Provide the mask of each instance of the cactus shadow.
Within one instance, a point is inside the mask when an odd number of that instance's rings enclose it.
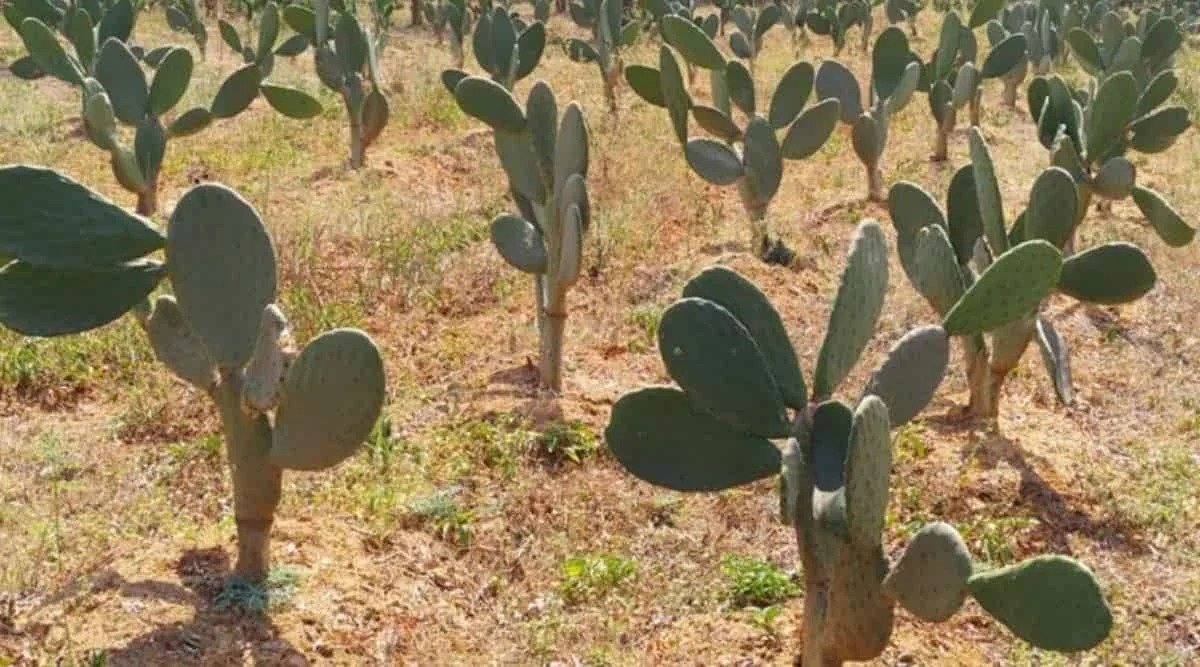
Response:
[[[176,563],[175,571],[181,583],[158,580],[116,582],[115,586],[123,597],[161,601],[194,607],[192,620],[165,623],[106,652],[108,663],[115,666],[130,665],[246,664],[261,665],[308,665],[308,659],[283,637],[267,614],[233,610],[218,604],[218,596],[231,572],[229,556],[222,547],[205,549],[191,549],[184,552]]]
[[[986,469],[993,469],[1004,463],[1020,474],[1017,504],[1031,510],[1040,522],[1034,534],[1056,553],[1070,554],[1072,550],[1067,537],[1072,534],[1084,536],[1108,549],[1134,555],[1148,554],[1149,549],[1133,524],[1123,517],[1114,516],[1097,519],[1080,503],[1080,498],[1067,496],[1052,487],[1038,471],[1036,457],[1028,452],[1015,440],[993,433],[982,436],[963,452],[963,459],[973,459]]]

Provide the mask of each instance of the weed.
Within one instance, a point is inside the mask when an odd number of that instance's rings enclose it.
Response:
[[[472,524],[475,519],[473,512],[461,504],[459,496],[463,489],[458,485],[439,490],[429,495],[416,499],[409,503],[408,510],[410,523],[423,525],[441,540],[460,547],[468,547],[473,539]]]
[[[566,558],[562,565],[562,577],[559,587],[560,596],[569,604],[576,604],[601,598],[619,588],[636,574],[637,567],[635,561],[614,555],[601,554],[597,555],[574,556]]]
[[[553,464],[561,464],[567,461],[578,464],[595,455],[599,450],[599,442],[594,432],[582,422],[573,421],[569,422],[554,422],[548,425],[544,431],[534,439],[534,454]]]
[[[255,614],[262,614],[268,611],[277,610],[287,603],[294,595],[299,577],[298,570],[285,566],[274,566],[269,572],[266,580],[261,583],[252,582],[236,575],[230,576],[216,596],[215,605],[217,609],[228,610],[239,610]]]
[[[734,608],[751,607],[766,608],[797,596],[801,591],[801,586],[788,574],[773,564],[763,560],[735,555],[727,555],[722,559],[721,570],[726,580],[725,597]]]

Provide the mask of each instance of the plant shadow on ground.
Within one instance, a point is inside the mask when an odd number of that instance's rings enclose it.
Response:
[[[1037,536],[1052,552],[1069,554],[1073,551],[1067,539],[1070,534],[1082,535],[1110,550],[1116,550],[1132,555],[1144,555],[1150,551],[1132,523],[1120,516],[1097,520],[1080,508],[1075,500],[1067,497],[1052,487],[1030,462],[1028,453],[1015,440],[996,434],[987,434],[971,443],[963,451],[963,460],[974,460],[986,469],[993,469],[1004,462],[1020,474],[1020,482],[1017,494],[1017,503],[1029,509],[1039,521]]]
[[[105,651],[108,665],[195,664],[244,664],[247,655],[253,665],[309,665],[302,653],[284,639],[267,614],[238,610],[221,604],[220,595],[231,572],[228,554],[220,547],[204,549],[191,549],[184,552],[174,568],[182,585],[160,580],[150,580],[131,582],[112,571],[105,584],[118,590],[122,597],[169,601],[194,607],[194,617],[189,621],[160,625],[150,632],[132,639],[123,646]]]

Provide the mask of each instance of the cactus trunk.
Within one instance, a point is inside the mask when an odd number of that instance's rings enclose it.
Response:
[[[564,297],[549,302],[545,308],[540,310],[540,332],[541,336],[540,371],[542,383],[554,392],[562,392],[562,358],[565,324],[567,316]]]
[[[1007,107],[1011,109],[1015,109],[1017,100],[1018,90],[1020,80],[1012,76],[1004,78],[1004,86],[1002,94],[1002,103]]]
[[[868,185],[868,200],[875,202],[886,202],[886,195],[882,172],[878,162],[871,164],[864,164],[867,173]]]
[[[935,138],[935,147],[931,159],[936,162],[942,162],[948,160],[948,140],[953,128],[951,123],[945,122],[938,125]]]
[[[981,106],[982,90],[977,90],[970,99],[969,108],[969,119],[971,127],[979,127],[981,123]]]
[[[157,212],[157,181],[147,183],[146,191],[137,193],[137,202],[136,211],[139,215],[150,216]]]
[[[610,67],[606,70],[602,72],[604,81],[604,91],[606,100],[610,113],[615,116],[618,112],[618,106],[616,90],[620,80],[623,70],[622,64],[619,59],[614,59]]]
[[[422,25],[423,21],[423,13],[421,7],[421,0],[410,0],[411,25],[416,26]]]
[[[350,126],[350,161],[349,165],[351,169],[359,169],[365,166],[365,148],[362,133],[362,123],[352,118]]]
[[[248,581],[259,582],[264,580],[269,569],[270,530],[281,493],[282,469],[270,463],[269,454],[272,442],[272,431],[270,423],[264,414],[248,414],[241,406],[243,379],[240,372],[225,374],[215,391],[215,396],[222,422],[232,477],[234,496],[234,511],[238,534],[238,557],[235,567],[235,573]]]

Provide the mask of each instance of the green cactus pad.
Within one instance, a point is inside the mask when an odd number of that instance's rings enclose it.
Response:
[[[725,308],[706,299],[684,298],[668,307],[661,318],[658,333],[659,350],[668,372],[696,405],[741,431],[768,438],[786,437],[790,429],[782,394],[760,349],[745,326]]]
[[[440,78],[444,88],[453,96],[458,83],[470,76],[467,72],[457,69],[450,68],[442,71]]]
[[[698,67],[711,70],[725,69],[726,60],[717,47],[703,30],[692,21],[675,15],[665,15],[660,22],[661,31],[666,42],[678,50],[684,59]]]
[[[766,120],[757,116],[750,120],[745,133],[743,157],[746,178],[761,203],[769,202],[777,192],[781,182],[783,166],[781,149],[774,131]]]
[[[707,138],[691,138],[684,147],[685,157],[689,165],[703,179],[716,185],[730,185],[744,176],[744,170],[741,160],[735,151],[726,144]]]
[[[172,48],[164,57],[157,68],[150,88],[148,101],[150,114],[154,116],[160,116],[176,106],[186,92],[190,84],[194,65],[191,53],[183,48]]]
[[[845,464],[845,489],[846,519],[850,539],[860,546],[880,546],[889,496],[889,483],[892,461],[890,426],[887,406],[880,397],[868,394],[859,404],[854,413]]]
[[[1122,156],[1117,156],[1106,160],[1095,175],[1091,183],[1091,187],[1096,194],[1108,199],[1117,200],[1129,197],[1136,183],[1136,169],[1132,162]]]
[[[957,531],[949,524],[938,522],[923,526],[913,537],[898,561],[883,581],[884,590],[906,609],[922,620],[933,622],[941,622],[947,620],[960,609],[968,594],[968,582],[973,570],[972,560],[966,545]]]
[[[860,160],[866,165],[873,167],[877,166],[884,148],[884,138],[882,129],[873,116],[863,112],[853,124],[851,137],[853,149]]]
[[[216,365],[209,356],[202,342],[191,329],[173,296],[161,295],[155,300],[152,311],[143,323],[156,358],[170,369],[177,377],[206,392],[211,391],[218,381]]]
[[[360,23],[352,14],[344,13],[339,16],[334,32],[334,43],[337,54],[347,72],[360,72],[366,65],[368,50],[367,38]]]
[[[687,121],[692,102],[691,98],[687,90],[679,64],[669,47],[664,45],[660,47],[659,64],[659,73],[661,94],[669,113],[676,137],[681,145],[687,142]]]
[[[915,282],[917,274],[915,263],[916,244],[918,232],[923,228],[930,225],[937,225],[948,229],[945,216],[934,198],[918,185],[903,180],[892,186],[888,194],[888,209],[897,238],[897,252],[903,269],[911,282]]]
[[[563,114],[557,135],[555,157],[554,186],[556,191],[562,190],[569,179],[574,175],[587,176],[589,161],[589,134],[581,106],[576,102],[571,102],[567,106]],[[587,225],[586,209],[584,223]]]
[[[570,205],[562,219],[562,228],[561,251],[556,279],[561,286],[568,287],[576,284],[581,274],[583,262],[583,250],[582,246],[585,228],[579,206]]]
[[[212,123],[213,117],[209,110],[201,107],[197,107],[189,110],[175,118],[167,129],[168,136],[172,138],[186,137],[201,131]]]
[[[748,115],[754,115],[757,109],[754,82],[748,69],[740,61],[732,60],[727,63],[725,70],[725,79],[728,89],[729,97],[738,108]]]
[[[812,91],[815,75],[814,69],[810,63],[801,61],[794,64],[784,73],[771,98],[768,117],[771,128],[780,129],[786,127],[794,121],[803,109]]]
[[[526,114],[530,137],[542,179],[547,183],[554,183],[554,166],[559,118],[556,98],[550,86],[543,81],[537,81],[530,90],[526,103]]]
[[[1072,52],[1082,67],[1090,74],[1096,76],[1104,70],[1104,60],[1094,39],[1084,29],[1076,27],[1071,29],[1066,36]]]
[[[980,129],[974,126],[970,131],[970,155],[974,172],[973,174],[983,233],[994,254],[1004,253],[1008,248],[1002,201],[993,163],[986,142]]]
[[[1035,180],[1031,190],[1028,207],[1025,213],[1023,238],[1027,240],[1032,239],[1044,239],[1057,248],[1062,248],[1070,238],[1075,224],[1078,203],[1078,199],[1074,180],[1066,170],[1056,167],[1050,167],[1041,172]]]
[[[1039,315],[1035,323],[1035,339],[1038,344],[1044,365],[1050,377],[1060,401],[1065,405],[1071,405],[1073,397],[1072,377],[1068,350],[1065,343],[1060,337],[1050,321]]]
[[[1181,106],[1172,106],[1159,109],[1136,120],[1130,126],[1131,133],[1130,144],[1135,150],[1145,153],[1156,153],[1167,149],[1173,144],[1176,138],[1191,126],[1187,109]]]
[[[491,226],[491,239],[501,255],[509,264],[521,271],[533,274],[541,274],[546,272],[548,264],[547,252],[541,234],[534,225],[519,216],[504,214],[494,219]]]
[[[692,116],[703,129],[724,141],[728,143],[741,140],[743,136],[742,130],[730,117],[720,110],[704,105],[694,105],[691,110]]]
[[[933,225],[921,229],[918,233],[914,255],[915,274],[912,283],[914,287],[931,305],[940,316],[945,316],[957,303],[962,297],[967,287],[962,268],[956,262],[956,258],[950,241],[944,229],[939,226]]]
[[[73,85],[81,85],[84,75],[81,65],[72,57],[67,54],[52,31],[40,19],[29,17],[20,24],[19,32],[26,49],[39,69]]]
[[[822,62],[817,71],[815,85],[818,99],[836,98],[839,102],[842,123],[853,124],[863,112],[861,93],[858,83],[853,74],[842,64],[834,60],[827,59]]]
[[[1063,263],[1061,253],[1049,243],[1042,240],[1031,240],[1018,245],[996,258],[945,317],[943,326],[949,335],[973,335],[987,332],[1033,312],[1041,301],[1058,282]]]
[[[949,83],[944,79],[933,83],[928,94],[928,100],[931,112],[937,125],[941,127],[949,121],[953,121],[957,118],[950,113],[956,108],[953,103],[954,93]],[[946,132],[950,131],[947,127]]]
[[[1072,559],[1057,555],[1047,555],[1030,559],[1014,565],[972,575],[968,583],[970,592],[984,609],[1020,638],[1041,649],[1065,652],[1083,651],[1098,645],[1108,636],[1112,625],[1112,615],[1094,576],[1086,567]]]
[[[968,29],[974,29],[982,26],[992,19],[1004,8],[1005,4],[1004,0],[981,0],[974,5],[967,25]]]
[[[1099,304],[1119,304],[1131,302],[1143,296],[1153,288],[1156,282],[1156,274],[1152,265],[1142,250],[1133,244],[1122,242],[1113,242],[1087,249],[1070,257],[1063,262],[1061,276],[1058,282],[1058,289],[1065,294],[1084,302]]]
[[[960,265],[967,265],[971,258],[977,241],[983,235],[983,223],[979,208],[974,178],[974,169],[970,163],[956,171],[950,182],[947,194],[947,219],[950,239]]]
[[[251,357],[258,335],[259,324],[264,308],[276,299],[276,265],[274,248],[257,211],[237,193],[221,184],[202,184],[191,189],[179,200],[168,225],[166,251],[176,298],[190,325],[204,342],[211,356],[223,370],[241,368]]]
[[[124,123],[136,126],[147,114],[149,91],[144,74],[137,60],[125,44],[114,39],[110,39],[101,47],[95,67],[95,78],[103,85],[113,104],[116,117]]]
[[[274,47],[279,35],[281,20],[278,6],[273,2],[268,2],[263,10],[260,20],[256,59],[261,60],[269,56]]]
[[[81,65],[84,72],[92,70],[97,49],[96,34],[92,20],[88,12],[81,7],[77,7],[68,12],[61,27],[62,31],[74,47],[75,54]],[[19,27],[19,24],[13,26]]]
[[[117,148],[117,130],[115,114],[108,95],[102,89],[94,94],[87,95],[83,113],[84,128],[90,140],[103,150],[112,151]]]
[[[789,128],[781,145],[781,154],[785,159],[798,160],[806,158],[817,152],[826,142],[835,129],[840,116],[840,103],[837,99],[832,98],[823,100],[804,110]]]
[[[282,312],[276,305],[272,304],[264,309],[254,353],[249,361],[245,370],[245,382],[242,399],[243,407],[258,412],[264,412],[274,408],[277,404],[288,365],[290,334],[287,321]]]
[[[234,72],[221,85],[210,108],[213,118],[230,118],[246,110],[258,95],[262,77],[260,69],[254,64],[250,64]]]
[[[763,356],[770,372],[780,389],[785,404],[796,410],[803,409],[807,402],[807,390],[795,352],[779,314],[756,285],[731,269],[715,266],[704,270],[685,284],[682,297],[705,299],[724,307],[747,329]]]
[[[138,168],[148,183],[156,183],[162,162],[165,156],[167,138],[165,130],[157,118],[147,116],[137,127],[135,134],[134,150]]]
[[[468,77],[457,84],[455,91],[455,97],[460,107],[464,112],[498,130],[514,133],[519,133],[525,129],[527,120],[524,113],[512,94],[501,85],[489,79],[480,77]]]
[[[565,220],[572,207],[579,209],[580,219],[584,232],[588,229],[590,222],[590,203],[587,191],[586,180],[581,174],[576,173],[571,175],[556,194],[557,199],[556,208],[560,220]]]
[[[1135,186],[1132,192],[1133,199],[1143,215],[1150,223],[1161,239],[1171,247],[1183,247],[1190,243],[1195,235],[1195,229],[1188,225],[1166,199],[1155,190],[1140,186]]]
[[[1060,132],[1053,144],[1051,159],[1052,165],[1066,170],[1077,183],[1086,182],[1088,169],[1084,164],[1083,160],[1074,144],[1065,134]]]
[[[927,406],[943,379],[949,360],[949,338],[940,326],[927,325],[909,331],[888,351],[885,361],[872,375],[864,391],[864,396],[876,395],[887,405],[889,421],[892,428],[900,427],[913,419]]]
[[[811,457],[814,486],[815,490],[829,494],[839,491],[845,484],[846,461],[853,421],[853,413],[849,407],[838,401],[826,401],[817,406],[812,416],[811,445]]]
[[[1141,93],[1136,105],[1135,116],[1140,118],[1150,113],[1167,100],[1176,90],[1178,86],[1178,77],[1173,70],[1168,69],[1161,72],[1155,76]]]
[[[516,75],[517,80],[523,79],[533,72],[540,60],[544,51],[546,40],[545,24],[538,22],[529,26],[518,36],[517,47],[519,62]]]
[[[896,26],[889,26],[875,40],[872,49],[872,83],[876,96],[880,99],[889,99],[900,85],[910,61],[909,56],[910,51],[907,37],[902,29]]]
[[[286,117],[294,119],[309,119],[320,115],[323,109],[319,101],[301,90],[282,86],[263,84],[259,87],[264,97],[271,107]]]
[[[529,132],[513,133],[497,130],[494,135],[494,139],[497,155],[513,189],[532,202],[541,204],[547,200],[547,192],[539,171],[537,159]]]
[[[1086,145],[1086,153],[1090,159],[1095,160],[1107,154],[1112,147],[1124,138],[1125,128],[1134,118],[1138,96],[1138,85],[1130,71],[1119,71],[1105,79],[1101,84],[1090,106],[1091,112],[1087,128]]]
[[[980,71],[981,76],[986,79],[1006,76],[1018,67],[1026,56],[1027,50],[1027,40],[1023,34],[1014,34],[1009,36],[992,48],[985,60]]]
[[[41,167],[16,165],[0,167],[0,254],[46,267],[79,268],[117,264],[140,258],[163,247],[166,239],[143,218],[127,212],[102,196],[59,172]]]
[[[880,225],[871,219],[860,224],[854,237],[831,312],[825,336],[818,358],[814,376],[813,397],[820,399],[831,396],[857,361],[872,336],[886,296],[887,280],[887,243]]]
[[[933,64],[932,81],[940,81],[946,79],[949,75],[958,57],[961,39],[964,29],[960,18],[956,12],[950,12],[944,16],[939,35],[939,42]]]
[[[276,418],[270,458],[274,465],[293,470],[318,470],[331,467],[351,456],[371,431],[379,417],[385,398],[385,374],[379,350],[369,336],[357,329],[338,329],[320,335],[308,344],[287,371]]]
[[[632,90],[647,103],[660,107],[667,107],[666,99],[662,89],[660,73],[657,69],[640,65],[631,65],[626,67],[624,73],[626,81]]]
[[[53,268],[32,265],[20,260],[9,263],[0,270],[0,323],[22,335],[51,337],[82,332],[108,324],[144,301],[166,274],[161,264],[147,260],[103,266],[76,268]]]
[[[134,152],[122,146],[118,146],[110,155],[110,164],[114,175],[120,185],[131,192],[140,193],[146,192],[148,185],[144,176],[141,172]]]
[[[899,82],[886,102],[885,109],[888,114],[893,114],[897,113],[907,106],[912,96],[920,86],[922,71],[920,63],[910,61],[905,68]]]
[[[738,431],[695,406],[682,391],[672,387],[649,387],[623,395],[613,406],[610,421],[605,431],[605,439],[614,456],[627,471],[646,482],[677,491],[718,491],[750,483],[780,473],[781,459],[779,450],[768,440]]]
[[[980,74],[971,62],[966,62],[956,72],[951,100],[956,109],[960,109],[968,104],[978,89],[980,81]]]

